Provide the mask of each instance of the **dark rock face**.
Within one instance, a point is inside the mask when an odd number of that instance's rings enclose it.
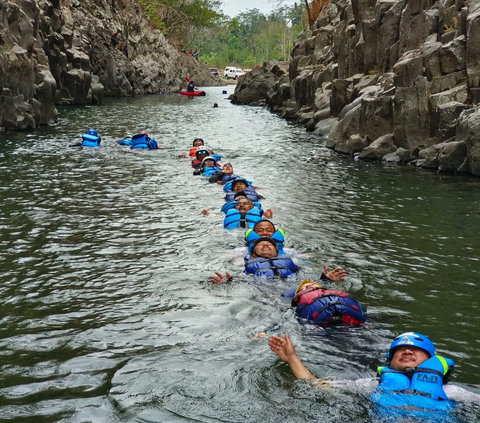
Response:
[[[64,0],[18,0],[14,1],[0,0],[0,81],[3,89],[0,100],[0,127],[15,130],[32,129],[55,120],[57,115],[56,105],[80,105],[101,103],[103,95],[116,96],[157,93],[161,90],[173,92],[180,90],[186,75],[198,85],[217,85],[207,67],[186,54],[180,53],[166,41],[161,32],[152,28],[135,2],[124,0]],[[122,29],[118,40],[127,44],[128,56],[112,46],[111,35],[118,29]]]
[[[418,158],[418,165],[424,168],[446,172],[467,172],[480,176],[479,118],[477,106],[480,102],[480,3],[475,0],[417,0],[331,0],[313,25],[304,29],[292,51],[287,75],[276,78],[265,98],[259,89],[254,104],[265,104],[274,112],[305,125],[306,129],[322,135],[332,125],[326,146],[342,154],[358,154],[359,159],[380,160],[390,163],[406,163]],[[249,90],[248,80],[241,91]],[[328,121],[328,125],[321,124],[322,120]]]

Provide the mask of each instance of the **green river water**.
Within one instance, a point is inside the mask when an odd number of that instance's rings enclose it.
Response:
[[[404,167],[389,167],[338,156],[324,147],[324,142],[263,109],[231,105],[221,91],[233,87],[206,88],[207,96],[194,99],[171,95],[105,100],[103,106],[61,108],[58,125],[31,133],[3,134],[0,139],[0,298],[0,421],[10,422],[363,422],[375,421],[366,393],[322,391],[303,381],[295,381],[288,368],[269,349],[265,340],[252,340],[254,332],[278,324],[278,334],[289,333],[299,355],[314,375],[351,379],[372,377],[394,335],[413,329],[429,336],[441,354],[456,361],[453,382],[480,394],[480,262],[480,179],[432,174]],[[202,207],[217,212],[223,204],[223,190],[193,175],[189,160],[179,158],[197,136],[233,165],[235,171],[261,188],[263,206],[273,208],[275,223],[286,231],[286,245],[308,256],[301,261],[302,276],[317,279],[325,265],[346,268],[348,277],[334,286],[349,293],[369,308],[369,321],[364,327],[327,330],[301,325],[278,294],[291,285],[280,281],[268,287],[241,282],[243,231],[223,231],[221,215],[201,216]],[[162,146],[162,150],[134,152],[114,144],[117,139],[144,129]],[[67,147],[91,126],[102,136],[101,148],[85,150]],[[479,404],[459,404],[455,420],[473,422],[479,417]],[[239,277],[229,285],[211,285],[209,275],[225,269]]]

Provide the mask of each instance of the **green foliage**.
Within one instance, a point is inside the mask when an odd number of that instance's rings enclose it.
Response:
[[[189,37],[190,32],[198,28],[210,28],[215,26],[224,16],[218,11],[222,2],[215,0],[137,0],[144,12],[155,27],[163,31],[164,34],[180,44],[185,44]]]
[[[219,21],[217,25],[209,28],[204,27],[196,31],[190,42],[190,46],[200,52],[200,60],[212,67],[221,68],[226,65],[235,65],[240,67],[251,68],[273,59],[288,60],[295,40],[303,28],[302,17],[304,9],[303,3],[299,2],[292,6],[279,8],[266,17],[257,9],[252,9],[238,15],[232,19]]]

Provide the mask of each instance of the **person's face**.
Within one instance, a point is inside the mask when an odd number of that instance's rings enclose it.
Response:
[[[249,211],[249,210],[253,208],[253,204],[246,198],[241,198],[237,200],[237,204],[235,208],[239,211],[244,213]]]
[[[242,181],[237,181],[232,187],[233,191],[235,192],[239,192],[243,190],[247,187],[247,185],[246,183]]]
[[[255,225],[255,233],[256,233],[261,237],[268,237],[270,238],[274,233],[274,229],[273,225],[269,222],[265,221],[266,222],[260,222]]]
[[[203,163],[203,167],[213,167],[215,164],[216,163],[212,160],[207,160]]]
[[[196,147],[201,146],[203,145],[203,141],[199,139],[195,139],[197,140],[194,140],[193,146]]]
[[[419,348],[412,346],[402,346],[396,349],[392,359],[391,358],[390,366],[392,369],[399,370],[404,370],[407,368],[412,368],[418,366],[425,361],[430,358],[428,354],[423,350]]]
[[[319,285],[315,283],[308,283],[303,285],[302,286],[298,292],[301,292],[305,290],[309,290],[313,289],[317,287],[318,289]]]
[[[209,152],[205,150],[202,150],[198,152],[197,151],[196,156],[198,160],[203,160],[203,158],[207,157],[209,154]]]
[[[253,251],[253,255],[257,257],[269,258],[278,256],[277,255],[277,251],[273,244],[271,242],[267,241],[261,241],[256,244],[254,249]]]
[[[222,169],[222,172],[225,174],[232,174],[233,172],[233,168],[231,164],[225,164]]]

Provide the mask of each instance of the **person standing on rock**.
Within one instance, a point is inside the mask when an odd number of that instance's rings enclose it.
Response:
[[[118,48],[117,47],[119,43],[119,42],[118,38],[122,30],[118,29],[113,33],[111,37],[111,43],[114,48]]]

